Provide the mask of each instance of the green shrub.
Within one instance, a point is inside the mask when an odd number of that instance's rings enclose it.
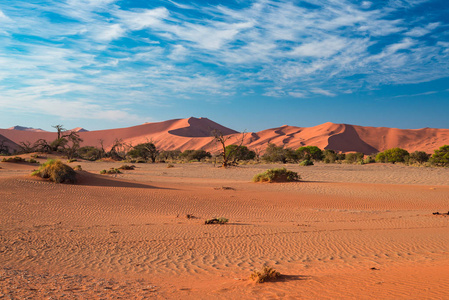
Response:
[[[25,162],[26,160],[20,157],[11,157],[9,158],[4,158],[3,157],[2,162],[9,162],[14,163]]]
[[[265,152],[262,156],[262,160],[266,161],[267,162],[277,162],[286,163],[287,160],[285,154],[284,148],[281,146],[276,146],[275,144],[269,143],[268,144],[266,150],[265,148]]]
[[[410,153],[410,162],[412,162],[422,164],[428,161],[429,161],[430,155],[423,151],[416,151],[412,153]]]
[[[38,161],[32,158],[27,161],[30,163],[38,163]]]
[[[153,142],[149,142],[145,143],[139,144],[133,147],[126,155],[132,158],[141,158],[146,161],[149,159],[154,163],[159,153],[159,151],[156,147]]]
[[[306,159],[299,163],[300,166],[310,166],[315,164],[310,160]]]
[[[256,270],[250,275],[250,279],[253,280],[258,283],[262,283],[266,281],[273,280],[277,279],[282,275],[274,269],[270,267],[266,266],[263,266],[261,270]]]
[[[70,167],[64,164],[58,160],[50,159],[40,166],[38,170],[33,172],[31,175],[36,176],[40,176],[41,178],[45,178],[56,183],[76,183],[76,172]]]
[[[250,150],[245,146],[231,145],[229,145],[225,147],[226,151],[226,157],[235,164],[237,162],[241,160],[250,160],[255,158],[256,154],[255,152]]]
[[[431,158],[432,163],[433,163],[438,166],[443,166],[448,167],[449,165],[449,145],[445,145],[436,150],[434,150],[434,153]]]
[[[260,173],[254,176],[253,181],[256,182],[285,182],[298,181],[300,180],[300,176],[295,172],[288,170],[284,168],[279,168],[281,169],[269,169],[266,171],[262,173]]]
[[[313,160],[317,161],[321,161],[323,157],[323,153],[321,149],[315,146],[305,146],[297,149],[296,151],[299,159]]]
[[[184,160],[189,162],[193,161],[197,161],[199,162],[204,159],[207,158],[211,158],[212,156],[210,153],[204,150],[186,150],[180,154],[179,157]]]
[[[323,154],[323,159],[324,163],[334,163],[337,159],[337,155],[335,151],[330,149],[326,149]]]
[[[79,148],[77,152],[80,158],[91,161],[99,160],[100,159],[105,155],[104,151],[95,147],[91,146],[85,146],[80,148]]]
[[[221,217],[217,218],[207,219],[205,222],[205,224],[225,224],[229,221],[228,219],[223,217]]]
[[[364,155],[365,154],[358,152],[354,152],[356,153],[347,153],[345,156],[345,162],[348,163],[352,164],[357,163],[363,163]]]
[[[109,168],[111,169],[107,170],[104,169],[100,171],[100,174],[120,174],[122,173],[119,169],[115,168]]]
[[[393,163],[400,162],[404,162],[408,161],[409,157],[409,153],[405,150],[400,148],[395,148],[389,149],[384,151],[377,154],[375,158],[376,162],[382,162],[386,163],[388,162]]]

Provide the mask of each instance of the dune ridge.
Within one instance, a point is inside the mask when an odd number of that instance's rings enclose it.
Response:
[[[220,151],[220,145],[215,142],[211,132],[216,129],[226,135],[230,135],[229,144],[238,143],[243,137],[243,144],[254,150],[263,151],[269,143],[296,149],[302,146],[317,146],[323,149],[330,149],[340,152],[361,152],[365,154],[370,154],[396,147],[402,148],[410,152],[417,151],[423,151],[430,153],[442,146],[449,143],[449,129],[424,128],[420,129],[402,129],[382,127],[369,127],[345,124],[336,124],[329,122],[311,127],[298,127],[286,125],[257,132],[241,133],[221,125],[206,118],[173,119],[161,122],[149,123],[125,128],[91,131],[77,131],[83,140],[82,146],[89,145],[100,147],[102,143],[105,149],[109,150],[117,139],[129,145],[135,145],[149,141],[154,142],[159,149],[166,150],[193,150],[202,149],[214,153]],[[19,142],[28,142],[33,143],[41,138],[50,141],[56,139],[56,133],[52,132],[6,129],[0,129],[0,141],[5,140],[10,149],[18,149]]]

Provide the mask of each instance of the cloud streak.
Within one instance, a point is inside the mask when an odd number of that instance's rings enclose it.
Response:
[[[305,98],[332,97],[356,90],[370,90],[386,85],[419,83],[446,77],[449,72],[449,36],[443,33],[448,24],[432,12],[428,18],[407,13],[430,0],[392,0],[387,2],[335,0],[305,2],[258,0],[230,5],[205,5],[198,2],[153,1],[147,6],[124,6],[125,2],[110,0],[69,0],[64,2],[47,0],[38,5],[22,1],[12,1],[0,5],[0,91],[3,95],[2,105],[13,99],[33,99],[43,106],[31,106],[48,114],[66,114],[63,104],[76,111],[82,103],[96,109],[108,103],[107,113],[87,115],[86,118],[111,118],[119,116],[120,104],[124,100],[148,108],[154,105],[176,105],[177,99],[219,100],[238,95],[245,95],[258,89],[260,96]],[[138,114],[140,110],[136,109],[127,116]]]

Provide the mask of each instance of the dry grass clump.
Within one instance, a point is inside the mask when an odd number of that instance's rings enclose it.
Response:
[[[26,160],[20,157],[11,157],[9,158],[3,158],[2,161],[3,162],[17,163],[21,162],[25,162]]]
[[[299,181],[300,179],[300,175],[298,175],[298,173],[288,170],[285,168],[281,168],[277,169],[268,169],[267,171],[258,174],[253,177],[253,182],[286,182]]]
[[[280,277],[282,275],[274,269],[270,267],[266,266],[263,266],[262,269],[253,271],[250,276],[250,279],[255,281],[257,283],[262,283],[266,281],[274,280]]]
[[[207,219],[205,222],[205,224],[226,224],[229,220],[229,219],[222,217],[217,218]]]
[[[73,168],[73,169],[78,171],[82,171],[82,169],[81,165],[78,165]]]
[[[56,183],[76,183],[76,172],[70,167],[64,164],[59,160],[50,159],[40,166],[38,170],[33,172],[31,175],[34,176],[38,176],[42,178],[48,179]]]
[[[135,166],[133,165],[127,165],[125,164],[118,168],[120,170],[134,170],[135,168]]]
[[[100,174],[120,174],[122,173],[119,169],[115,168],[109,168],[111,169],[107,170],[104,169],[100,171]]]

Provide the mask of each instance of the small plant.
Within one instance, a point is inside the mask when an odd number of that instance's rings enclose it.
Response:
[[[133,165],[127,165],[125,164],[118,168],[120,170],[134,170],[135,168],[135,166]]]
[[[260,173],[254,176],[253,181],[254,182],[284,182],[299,181],[300,179],[300,175],[299,175],[295,172],[288,170],[284,168],[279,168],[281,169],[269,169],[266,171],[262,173]]]
[[[174,165],[173,164],[169,164],[168,163],[167,168],[174,168]]]
[[[14,163],[25,162],[26,160],[20,157],[11,157],[9,158],[4,158],[3,157],[2,162],[9,162]]]
[[[226,224],[229,220],[229,219],[222,217],[217,218],[207,219],[205,222],[205,224]]]
[[[58,160],[50,159],[40,166],[38,170],[34,171],[31,175],[34,176],[38,176],[42,178],[48,179],[56,183],[76,183],[76,172],[70,167],[64,164]]]
[[[100,174],[120,174],[122,173],[119,169],[115,168],[109,168],[111,169],[107,170],[104,169],[100,171]]]
[[[81,165],[78,165],[73,168],[73,169],[78,171],[82,171],[82,169]]]
[[[67,162],[70,163],[75,162],[78,160],[76,159],[69,159]]]
[[[27,161],[30,163],[38,163],[38,161],[32,158]]]
[[[310,166],[315,164],[310,160],[306,159],[307,160],[304,160],[300,163],[298,164],[301,166]]]
[[[254,272],[250,275],[250,279],[255,281],[257,283],[262,283],[266,281],[273,280],[277,279],[282,275],[274,269],[270,267],[266,266],[263,266],[262,269],[253,271]]]

